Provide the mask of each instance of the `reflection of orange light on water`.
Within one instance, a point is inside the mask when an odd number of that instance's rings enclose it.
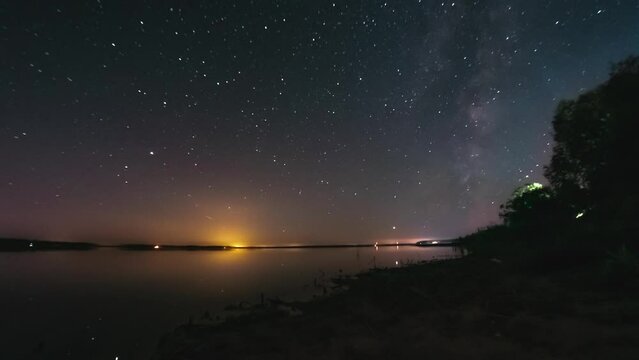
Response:
[[[210,260],[218,264],[225,264],[222,266],[238,266],[244,264],[250,264],[254,258],[249,255],[251,251],[243,248],[234,248],[230,246],[226,246],[226,251],[212,251],[207,254]]]

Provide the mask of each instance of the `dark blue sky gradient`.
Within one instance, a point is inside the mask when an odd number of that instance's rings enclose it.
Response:
[[[639,51],[639,1],[412,1],[363,1],[185,2],[72,2],[68,4],[0,2],[0,235],[64,240],[194,242],[297,243],[362,242],[393,239],[457,236],[497,221],[498,208],[515,187],[526,182],[543,181],[543,169],[552,148],[551,118],[558,100],[573,97],[606,79],[610,64]]]

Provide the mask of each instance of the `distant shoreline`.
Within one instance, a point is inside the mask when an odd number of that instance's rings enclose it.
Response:
[[[248,250],[287,249],[311,249],[334,248],[351,248],[405,246],[455,246],[459,244],[452,240],[426,241],[420,241],[413,243],[385,243],[357,244],[287,245],[266,245],[244,246],[204,245],[176,245],[154,244],[134,244],[104,245],[95,243],[83,242],[68,242],[22,239],[0,238],[0,252],[22,252],[45,251],[86,251],[104,248],[111,248],[128,251],[215,251]]]

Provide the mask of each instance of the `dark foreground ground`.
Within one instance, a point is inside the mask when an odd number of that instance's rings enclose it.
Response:
[[[342,283],[347,289],[306,303],[272,304],[220,324],[201,322],[181,326],[161,340],[153,359],[404,359],[410,358],[461,359],[639,359],[639,298],[634,279],[613,278],[601,271],[605,263],[597,260],[536,258],[531,262],[513,256],[510,260],[478,255],[471,255],[461,259],[409,266],[404,268],[373,271]]]

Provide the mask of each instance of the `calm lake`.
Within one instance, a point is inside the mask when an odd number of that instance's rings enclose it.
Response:
[[[373,248],[285,249],[214,251],[152,251],[142,252],[107,249],[83,252],[62,251],[56,252],[0,253],[0,359],[145,359],[149,357],[161,335],[188,321],[189,317],[197,321],[207,310],[212,315],[223,314],[225,306],[242,302],[259,303],[261,292],[268,298],[280,298],[284,300],[307,299],[324,291],[319,285],[340,274],[351,275],[373,268],[395,267],[417,262],[459,256],[458,250],[450,247],[427,248],[411,246]]]

